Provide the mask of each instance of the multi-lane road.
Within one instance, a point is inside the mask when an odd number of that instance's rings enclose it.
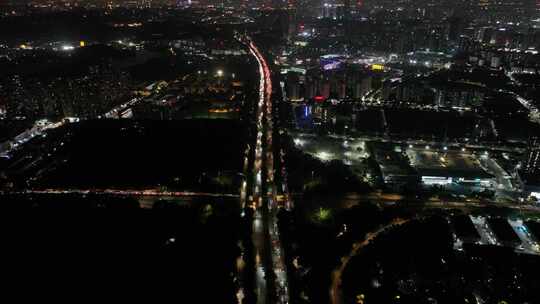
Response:
[[[128,196],[137,197],[137,196],[160,197],[219,197],[238,198],[239,194],[223,193],[193,192],[191,191],[164,191],[156,189],[139,190],[133,189],[124,189],[120,190],[116,189],[45,189],[41,190],[31,189],[18,191],[9,191],[8,194],[26,194],[43,195],[48,194],[52,195],[56,194],[61,195],[59,194],[94,195],[105,195]]]
[[[257,303],[289,303],[288,282],[283,250],[281,245],[277,220],[278,205],[276,198],[277,191],[274,182],[274,174],[273,133],[274,129],[272,107],[272,82],[270,69],[264,57],[255,44],[250,38],[246,37],[242,39],[246,44],[251,55],[256,59],[260,75],[259,96],[257,103],[256,120],[257,137],[254,147],[253,182],[247,182],[242,185],[240,195],[216,193],[218,194],[180,191],[138,190],[95,189],[91,190],[81,189],[59,189],[27,190],[22,192],[26,194],[42,195],[47,194],[98,194],[130,196],[167,197],[191,197],[198,196],[221,197],[239,197],[245,207],[253,206],[255,210],[253,225],[253,242],[255,249],[255,259],[256,267],[255,271]],[[139,96],[117,106],[98,118],[120,118],[120,114],[141,101]],[[69,120],[63,120],[59,123],[52,123],[31,131],[24,135],[24,140],[18,139],[21,143],[49,128],[56,128]],[[248,168],[248,157],[251,147],[246,152],[244,168]],[[248,197],[247,192],[252,193],[251,201]]]
[[[255,210],[253,222],[253,241],[255,253],[255,272],[257,303],[289,303],[289,296],[287,275],[282,246],[280,240],[277,219],[276,187],[274,180],[273,133],[272,94],[272,82],[270,70],[264,57],[251,39],[246,37],[245,41],[249,48],[250,53],[257,61],[260,76],[259,97],[256,113],[256,129],[257,133],[255,147],[255,154],[253,168],[254,179],[253,186],[253,206]]]

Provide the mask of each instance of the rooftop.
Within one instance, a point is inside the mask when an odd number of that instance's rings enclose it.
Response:
[[[477,158],[474,154],[454,151],[443,151],[445,152],[436,151],[413,149],[408,149],[406,152],[411,162],[411,164],[421,175],[426,176],[462,177],[467,178],[492,178],[493,176],[485,171]]]

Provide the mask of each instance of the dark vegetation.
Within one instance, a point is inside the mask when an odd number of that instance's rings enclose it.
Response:
[[[36,138],[35,145],[31,143],[2,168],[5,175],[14,176],[33,187],[54,187],[90,189],[97,188],[126,188],[130,189],[164,187],[163,190],[184,190],[214,192],[237,193],[242,178],[243,153],[246,133],[241,122],[229,120],[142,121],[124,120],[102,120],[98,121],[86,121],[49,132],[47,138]]]
[[[291,292],[298,303],[328,303],[329,289],[332,271],[339,265],[341,257],[348,254],[352,248],[352,244],[356,241],[364,239],[367,233],[374,230],[398,216],[411,216],[399,207],[382,210],[372,204],[366,203],[361,203],[353,207],[341,210],[321,208],[314,212],[307,214],[309,207],[298,206],[293,212],[282,211],[279,216],[279,225],[288,263]],[[299,206],[300,202],[295,203]]]
[[[217,120],[194,120],[192,121],[156,121],[152,122],[112,121],[87,122],[77,125],[71,131],[71,139],[64,151],[67,162],[42,180],[44,186],[86,187],[138,187],[163,185],[175,189],[185,189],[237,193],[243,161],[242,156],[244,144],[241,124],[235,121]]]
[[[153,302],[195,300],[199,303],[234,303],[236,286],[232,275],[235,270],[235,259],[240,253],[237,241],[243,229],[236,203],[217,201],[158,201],[149,209],[141,209],[138,202],[132,198],[109,197],[51,196],[28,196],[2,195],[1,200],[1,236],[4,249],[2,255],[2,278],[4,291],[15,294],[19,300],[35,296],[42,300],[71,300],[81,298],[96,301],[143,299]]]
[[[457,251],[452,248],[453,241],[450,228],[445,218],[435,216],[419,220],[400,226],[381,235],[352,260],[344,275],[343,282],[345,303],[355,303],[358,296],[363,296],[366,302],[385,303],[436,303],[470,303],[477,296],[487,303],[536,303],[539,299],[535,289],[540,282],[540,278],[535,270],[540,264],[540,259],[533,255],[523,255],[515,253],[512,248],[466,244],[463,251]]]
[[[352,172],[348,166],[344,165],[341,161],[335,160],[325,163],[307,154],[296,148],[291,138],[289,138],[283,141],[286,153],[285,158],[285,165],[288,169],[288,180],[290,191],[301,193],[306,197],[329,194],[336,194],[338,195],[352,192],[361,193],[365,193],[369,191],[371,187],[362,181]]]

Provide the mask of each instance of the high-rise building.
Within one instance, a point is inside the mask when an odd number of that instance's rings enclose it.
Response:
[[[297,73],[290,71],[287,73],[286,82],[286,86],[287,98],[292,101],[298,101],[302,99],[303,99],[300,94],[301,94],[300,83],[300,75]]]
[[[536,136],[529,138],[529,143],[528,148],[524,162],[524,166],[523,166],[522,170],[525,174],[532,175],[536,175],[540,174],[540,138]]]

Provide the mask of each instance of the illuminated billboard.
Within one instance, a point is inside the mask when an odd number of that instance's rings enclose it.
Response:
[[[372,66],[371,64],[371,69],[374,71],[383,71],[384,69],[384,65],[378,64],[373,64]]]
[[[323,70],[332,70],[339,69],[342,65],[344,63],[344,59],[342,56],[338,55],[325,55],[327,56],[322,56],[320,59],[320,63]]]
[[[319,103],[320,103],[324,101],[325,101],[326,98],[324,96],[318,95],[314,97],[314,100]]]

